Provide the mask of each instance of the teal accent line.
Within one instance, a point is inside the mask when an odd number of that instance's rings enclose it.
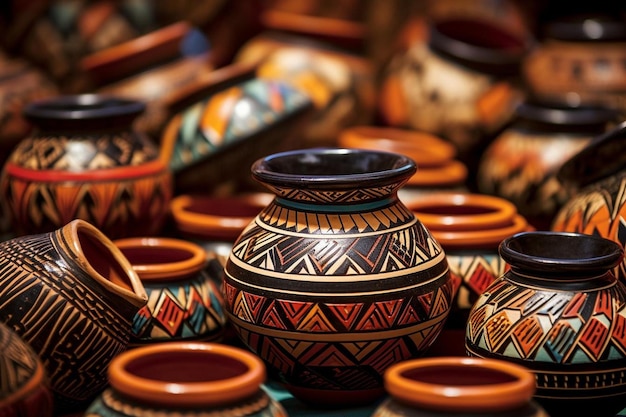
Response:
[[[319,204],[297,202],[279,197],[277,197],[275,202],[283,206],[297,210],[312,211],[323,213],[348,213],[362,211],[369,211],[378,209],[390,205],[394,200],[388,198],[367,203],[353,204],[340,204],[318,203]]]

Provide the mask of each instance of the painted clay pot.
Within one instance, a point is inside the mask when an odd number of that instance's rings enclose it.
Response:
[[[397,198],[397,191],[416,170],[414,162],[402,155],[380,151],[319,148],[283,152],[259,159],[252,167],[252,175],[276,195],[274,201],[267,206],[242,233],[234,245],[225,268],[223,291],[229,319],[244,344],[263,358],[295,397],[311,405],[340,406],[371,403],[383,395],[382,374],[391,363],[419,356],[437,337],[446,320],[454,294],[445,254],[431,234]]]
[[[338,137],[338,146],[348,148],[380,150],[398,153],[409,157],[417,164],[418,168],[416,172],[399,191],[399,196],[402,200],[415,196],[448,191],[467,191],[466,182],[468,173],[465,165],[456,158],[456,149],[451,143],[431,134],[412,130],[388,127],[366,126],[354,126],[343,130]]]
[[[451,18],[429,23],[423,31],[417,30],[415,38],[408,44],[407,48],[394,54],[383,70],[379,104],[379,109],[385,121],[392,126],[408,126],[414,129],[431,133],[450,141],[458,148],[458,158],[472,169],[475,165],[476,154],[511,118],[516,104],[520,101],[523,95],[519,82],[519,67],[528,48],[526,40],[517,33],[495,25],[487,21],[468,18]]]
[[[385,385],[390,397],[375,410],[371,417],[453,417],[457,416],[494,417],[549,417],[544,409],[532,399],[535,389],[535,377],[527,368],[501,360],[458,357],[439,357],[435,358],[409,360],[391,366],[385,373]]]
[[[431,232],[444,249],[453,281],[458,288],[450,317],[445,328],[465,329],[468,315],[471,307],[488,286],[507,271],[510,266],[499,256],[498,247],[502,240],[520,232],[528,231],[530,226],[512,203],[499,197],[470,193],[439,193],[404,200],[405,203]]]
[[[110,238],[157,234],[165,220],[173,191],[172,174],[159,156],[158,148],[148,137],[132,129],[131,123],[146,107],[139,101],[99,95],[58,96],[45,101],[30,103],[25,109],[25,115],[36,129],[15,148],[4,167],[0,184],[0,189],[13,219],[13,226],[17,234],[30,234],[51,231],[77,218],[90,222]]]
[[[206,270],[208,261],[206,252],[202,247],[184,240],[160,237],[123,238],[114,242],[131,264],[141,280],[148,296],[148,302],[134,317],[130,342],[132,346],[162,342],[186,340],[219,341],[223,335],[226,322],[222,299],[218,283]]]
[[[605,108],[583,106],[571,107],[550,103],[527,101],[517,107],[515,117],[512,122],[485,150],[481,157],[476,177],[477,187],[480,193],[495,195],[506,199],[514,203],[521,214],[538,229],[548,230],[556,213],[569,197],[568,190],[561,186],[556,175],[562,164],[588,144],[592,138],[606,131],[615,119],[615,113]]]
[[[626,248],[626,197],[623,191],[626,186],[626,122],[623,122],[609,131],[595,138],[584,148],[563,164],[557,175],[563,186],[570,190],[570,198],[557,213],[551,226],[554,231],[576,232],[600,236],[614,241]],[[626,284],[626,260],[617,266],[613,273]]]
[[[213,66],[208,63],[208,46],[207,41],[200,32],[185,22],[177,22],[120,44],[99,51],[84,57],[80,62],[81,70],[85,72],[91,84],[90,92],[134,99],[146,103],[146,111],[138,117],[134,124],[135,128],[153,138],[160,139],[163,128],[171,116],[169,107],[170,103],[179,91],[206,79],[213,70]]]
[[[266,376],[265,367],[261,360],[252,354],[239,348],[212,343],[188,342],[170,342],[141,347],[124,352],[113,360],[108,371],[110,386],[86,410],[86,417],[137,417],[155,415],[166,417],[184,416],[195,417],[209,416],[222,417],[234,416],[249,417],[287,417],[286,412],[280,404],[269,396],[262,386]]]
[[[544,22],[539,41],[524,61],[523,76],[529,91],[536,97],[557,102],[590,105],[600,105],[618,110],[622,116],[626,116],[626,70],[623,65],[626,55],[626,21],[618,13],[608,12],[612,14],[597,13],[570,17],[564,16]]]
[[[535,399],[541,403],[552,416],[586,415],[613,416],[625,406],[626,394],[623,389],[626,360],[623,349],[626,338],[626,287],[610,271],[623,259],[623,250],[617,243],[604,238],[583,234],[560,232],[539,231],[520,233],[504,240],[500,246],[500,255],[512,267],[486,289],[471,310],[466,331],[466,348],[470,356],[504,359],[527,367],[535,373],[537,388]]]
[[[40,359],[30,346],[25,342],[14,332],[4,324],[0,324],[0,388],[0,409],[3,417],[53,417],[53,398],[46,372]]]
[[[257,78],[255,66],[233,64],[213,72],[210,79],[181,91],[172,105],[176,110],[165,128],[161,142],[162,157],[169,165],[175,176],[175,187],[178,194],[231,194],[251,188],[248,171],[241,168],[250,165],[269,150],[285,150],[297,146],[300,130],[307,122],[313,106],[309,97],[282,81]]]
[[[62,411],[83,407],[107,385],[106,369],[112,359],[127,348],[131,332],[132,318],[148,299],[139,278],[125,257],[104,234],[92,225],[82,220],[75,220],[53,232],[18,237],[0,244],[0,321],[17,333],[40,357],[48,374],[55,399],[55,410]]]
[[[242,45],[234,59],[238,62],[258,64],[258,77],[283,81],[309,95],[315,107],[315,111],[306,130],[302,133],[303,147],[337,146],[336,138],[342,129],[354,125],[369,124],[373,121],[375,109],[375,69],[368,59],[345,46],[356,41],[363,42],[365,30],[362,24],[336,19],[309,16],[270,10],[261,15],[265,30]]]

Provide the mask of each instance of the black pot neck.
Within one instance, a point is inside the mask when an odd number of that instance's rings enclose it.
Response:
[[[33,102],[25,106],[23,113],[27,120],[33,124],[41,133],[58,132],[71,134],[79,132],[110,131],[130,130],[135,119],[145,110],[145,104],[139,101],[117,97],[94,94],[84,94],[82,95],[60,96],[45,100]]]
[[[568,106],[564,104],[529,99],[523,102],[516,107],[513,120],[516,125],[533,131],[568,133],[575,135],[598,135],[606,131],[608,125],[617,119],[617,113],[610,109],[598,106]]]
[[[601,42],[626,42],[626,21],[617,19],[613,16],[605,14],[583,14],[574,16],[566,17],[555,19],[545,24],[542,31],[543,38],[574,42],[592,42],[596,43]]]

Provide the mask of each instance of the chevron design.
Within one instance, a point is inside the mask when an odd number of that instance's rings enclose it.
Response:
[[[465,253],[461,254],[451,251],[446,252],[446,256],[449,266],[451,275],[453,279],[460,283],[456,299],[456,307],[463,309],[470,309],[477,299],[479,295],[483,293],[490,284],[505,273],[509,268],[508,264],[502,260],[496,250],[492,251],[485,250],[484,252]]]
[[[388,185],[373,187],[367,187],[367,183],[362,184],[362,188],[337,191],[320,190],[310,189],[302,189],[285,186],[279,186],[275,184],[265,184],[269,190],[278,196],[292,201],[309,202],[332,204],[349,204],[375,200],[383,198],[398,190],[407,180],[403,180]]]
[[[626,175],[620,174],[615,177],[609,177],[596,184],[589,185],[572,198],[559,210],[554,219],[552,230],[574,232],[596,235],[612,240],[626,247]],[[617,266],[614,272],[617,277],[626,283],[626,258],[621,264]]]
[[[221,337],[226,323],[225,313],[222,308],[223,302],[220,291],[204,271],[188,280],[172,282],[162,285],[144,282],[144,287],[148,295],[148,302],[134,317],[132,330],[131,343],[138,344],[182,339],[217,340]]]

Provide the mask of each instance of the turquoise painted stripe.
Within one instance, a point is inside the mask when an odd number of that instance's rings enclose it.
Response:
[[[369,211],[378,209],[390,205],[394,200],[388,198],[367,203],[353,204],[342,204],[318,203],[318,204],[298,202],[278,197],[275,200],[277,204],[297,210],[312,211],[326,213],[346,213],[362,211]]]

